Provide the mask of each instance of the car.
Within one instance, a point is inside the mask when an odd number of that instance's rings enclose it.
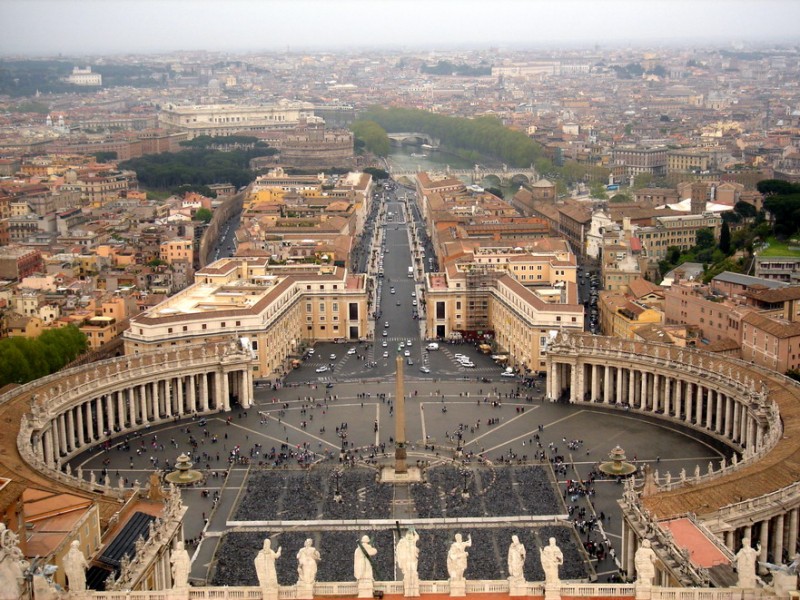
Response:
[[[389,322],[387,321],[385,321],[384,326],[387,330],[389,326]]]
[[[409,338],[406,342],[406,346],[411,347],[412,345],[412,340],[410,339]]]
[[[405,350],[404,352],[404,356],[408,357],[410,356],[410,352],[409,350]]]
[[[347,355],[352,355],[356,354],[356,349],[354,346],[347,351]]]
[[[439,344],[435,342],[430,342],[432,343],[427,344],[426,349],[430,351],[434,351],[439,349]]]
[[[411,358],[407,358],[407,365],[412,366],[414,363],[412,359]]]
[[[507,377],[512,378],[516,377],[516,374],[512,372],[508,372],[504,371],[500,374],[502,378],[503,377]]]
[[[323,365],[321,366],[316,368],[316,372],[319,373],[323,373],[328,371],[328,367],[327,365]]]
[[[333,353],[329,355],[329,359],[332,360],[336,360],[336,354]]]
[[[417,301],[415,300],[412,301],[412,306],[417,306]]]
[[[460,364],[462,365],[461,366],[465,368],[475,368],[475,363],[471,362],[464,362]]]
[[[396,293],[394,288],[391,288],[390,290],[390,294],[394,294]]]
[[[454,353],[454,357],[457,359],[464,358],[468,358],[464,355],[459,353]]]
[[[385,339],[382,343],[382,347],[388,347],[388,343]]]
[[[423,373],[427,373],[426,374],[431,372],[429,368],[425,366],[421,366],[419,370]]]
[[[384,351],[383,354],[383,358],[387,358],[389,357],[389,353],[388,351]]]
[[[401,306],[401,302],[399,300],[396,302],[396,306],[399,306],[397,307]]]
[[[315,353],[315,349],[313,348],[309,348],[307,351],[308,354],[310,355],[314,355]]]
[[[415,291],[412,291],[411,293],[411,297],[414,298],[416,298],[416,294]]]
[[[329,389],[333,388],[335,384],[332,382],[328,382],[325,387],[328,389]]]
[[[382,337],[387,337],[388,335],[388,333],[385,329],[382,333]]]

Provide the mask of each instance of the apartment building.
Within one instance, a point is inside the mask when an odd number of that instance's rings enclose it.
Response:
[[[712,229],[715,239],[719,239],[722,219],[719,214],[706,212],[702,214],[696,214],[656,217],[654,226],[639,228],[636,233],[650,260],[657,261],[662,259],[666,256],[668,248],[673,246],[686,250],[696,245],[697,232],[702,229]]]

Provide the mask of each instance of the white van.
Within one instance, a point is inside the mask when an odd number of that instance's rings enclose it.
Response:
[[[426,349],[430,351],[438,350],[439,348],[439,344],[435,342],[430,342],[432,343],[427,344]]]

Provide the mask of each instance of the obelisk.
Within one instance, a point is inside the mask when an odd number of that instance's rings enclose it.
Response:
[[[404,390],[403,373],[404,365],[402,355],[398,353],[396,359],[396,377],[395,402],[395,474],[403,474],[407,473],[406,455]]]

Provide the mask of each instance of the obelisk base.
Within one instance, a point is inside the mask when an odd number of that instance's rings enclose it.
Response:
[[[422,481],[422,470],[416,466],[408,467],[405,472],[398,472],[394,466],[386,465],[381,470],[380,483],[418,483]]]

